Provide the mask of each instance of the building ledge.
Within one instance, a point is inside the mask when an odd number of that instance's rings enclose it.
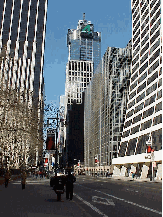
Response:
[[[134,163],[138,163],[151,162],[152,161],[151,157],[151,154],[150,153],[146,154],[148,153],[141,153],[143,154],[132,155],[130,156],[120,157],[112,159],[112,164],[114,165],[129,164]],[[162,150],[158,150],[160,151],[154,151],[154,159],[153,161],[162,161]]]

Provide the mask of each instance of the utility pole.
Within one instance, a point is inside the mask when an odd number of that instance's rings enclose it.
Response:
[[[59,118],[58,117],[58,112],[57,111],[57,116],[56,121],[57,119],[56,132],[56,148],[55,161],[55,176],[57,176],[57,172],[58,162],[58,149],[57,145],[58,137],[58,126],[59,128],[58,121]]]

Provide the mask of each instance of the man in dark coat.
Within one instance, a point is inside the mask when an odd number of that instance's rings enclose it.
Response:
[[[70,200],[72,200],[73,196],[73,184],[76,180],[76,178],[72,175],[70,171],[69,170],[68,175],[66,178],[66,199],[69,199],[69,195],[70,196]]]

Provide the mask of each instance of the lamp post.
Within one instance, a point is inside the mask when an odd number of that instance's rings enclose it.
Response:
[[[58,129],[59,125],[58,122],[59,118],[58,115],[58,111],[57,113],[57,117],[55,118],[48,118],[47,122],[49,122],[49,119],[56,120],[57,120],[56,131],[56,140],[55,155],[55,176],[57,176],[57,172],[58,162],[58,149],[57,145],[58,139]]]

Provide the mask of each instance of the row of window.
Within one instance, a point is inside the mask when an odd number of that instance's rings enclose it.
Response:
[[[149,41],[141,51],[140,54],[142,56],[149,47]]]
[[[138,14],[138,15],[133,23],[133,29],[135,25],[136,24],[140,17],[140,14]]]
[[[131,135],[137,133],[135,132],[139,132],[139,130],[144,130],[152,126],[152,119],[151,119],[145,122],[140,125],[134,126],[136,127],[134,127],[130,129],[132,130],[128,130],[123,133],[123,138],[127,137],[127,135],[128,137],[130,133]],[[127,122],[126,121],[125,128],[126,128],[140,121],[141,121],[141,119],[152,115],[154,111],[154,109],[152,108],[148,110],[147,110],[144,116],[143,117],[141,113],[132,120],[134,121],[130,120]],[[153,125],[156,125],[162,123],[162,115],[160,115],[156,116],[153,120]],[[160,111],[162,107],[162,103],[161,102],[158,106],[158,111]],[[131,134],[130,132],[131,131]]]
[[[142,46],[146,43],[149,38],[149,34],[148,33],[141,43],[141,47]]]
[[[135,30],[133,30],[133,35],[135,35],[136,31],[139,29],[140,25],[140,20],[135,27]]]
[[[150,9],[152,9],[152,8],[156,2],[158,0],[152,0],[150,5]],[[159,1],[161,5],[161,1],[159,0]]]
[[[150,50],[150,55],[160,44],[160,37],[157,42],[156,40],[156,43],[152,46]]]
[[[158,56],[159,58],[160,53],[160,49],[158,49],[152,56],[149,60],[149,64],[151,64]]]
[[[144,70],[148,68],[148,60],[139,70],[139,74],[141,74]]]
[[[141,10],[141,14],[143,14],[143,13],[148,6],[148,2],[144,2],[143,8]]]
[[[132,70],[132,74],[133,73],[139,68],[139,61]]]
[[[140,28],[133,38],[133,43],[134,43],[136,39],[137,39],[140,34]]]
[[[131,130],[128,130],[123,133],[123,138],[128,137],[128,136],[136,133],[140,131],[141,129],[141,131],[151,127],[152,125],[152,119],[149,120],[145,122],[140,125],[134,126],[136,127],[131,128]],[[153,126],[157,125],[158,124],[162,123],[162,114],[161,114],[157,116],[153,119]],[[134,122],[136,123],[141,120],[141,115],[139,115],[138,117],[137,115],[137,120],[139,120]],[[127,123],[129,128],[130,125],[131,127],[132,122],[131,120]],[[151,112],[152,111],[148,112],[151,113]],[[149,114],[148,116],[150,116]]]
[[[138,72],[136,72],[131,78],[131,84],[138,76]]]
[[[150,41],[150,45],[151,44],[155,41],[158,36],[160,36],[160,28],[151,39]]]
[[[135,47],[139,44],[140,40],[140,38],[139,36],[137,40],[133,45],[133,49],[135,49]],[[139,31],[140,31],[140,30],[139,29]]]
[[[86,81],[86,78],[82,78],[78,77],[79,78],[75,77],[69,77],[69,81],[76,81],[85,82],[89,83],[90,81],[90,79],[88,77]]]
[[[133,65],[139,60],[139,53],[132,62],[132,66]]]
[[[157,19],[160,15],[160,11],[158,11],[154,16],[150,23],[150,26],[154,25],[153,24]],[[161,24],[161,19],[160,22]]]
[[[159,65],[159,59],[149,68],[148,73],[149,74],[151,74]]]
[[[145,26],[149,23],[149,15],[141,26],[141,32],[143,30]]]
[[[140,63],[142,64],[148,57],[148,52],[141,58]]]
[[[150,33],[150,37],[155,31],[155,30],[159,28],[160,24],[160,20],[159,19],[151,30]]]
[[[149,9],[147,7],[147,9],[143,15],[142,16],[141,21],[142,23],[145,19],[148,13],[149,13]]]
[[[92,73],[84,73],[86,72],[82,73],[84,72],[79,72],[69,71],[69,75],[76,76],[80,76],[84,77],[82,76],[87,77],[92,77]]]
[[[145,103],[144,107],[146,107],[153,103],[154,101],[155,103],[156,95],[155,93],[154,95],[149,98],[145,101]]]
[[[130,93],[137,85],[137,79],[130,87]]]
[[[79,63],[75,62],[69,62],[69,70],[82,71],[88,71],[92,72],[92,64],[90,63],[85,64],[87,63],[85,62],[77,62]]]
[[[133,19],[133,21],[139,12],[139,6],[136,10],[135,8],[132,9]]]
[[[136,96],[136,94],[140,93],[146,86],[146,82],[143,83],[143,84],[138,87],[137,92],[136,90],[132,92],[129,96],[129,100],[130,100]],[[146,96],[147,96],[157,89],[157,83],[155,83],[149,87],[146,91]],[[145,99],[145,92],[144,92],[136,98],[136,103],[137,103],[143,99],[144,97]],[[153,80],[151,79],[156,79],[157,77],[157,75],[155,74],[147,80],[147,84],[148,83],[151,81]],[[134,105],[135,101],[133,103],[133,101],[129,104],[128,109],[130,108]],[[162,82],[162,81],[160,78],[161,82]]]
[[[153,15],[160,6],[160,2],[158,2],[152,10],[151,14],[150,12],[150,17],[154,16]]]
[[[148,31],[149,29],[149,23],[141,35],[141,40],[143,38]]]

